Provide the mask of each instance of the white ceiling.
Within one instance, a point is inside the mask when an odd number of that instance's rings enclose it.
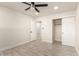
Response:
[[[38,4],[47,3],[48,5],[48,7],[38,7],[39,11],[40,9],[40,14],[37,16],[44,16],[56,13],[58,13],[62,12],[75,10],[76,8],[77,3],[75,2],[36,2],[36,4],[40,3]],[[27,11],[23,10],[25,9],[29,7],[29,6],[24,4],[20,2],[0,2],[0,5],[3,6],[14,9],[21,12],[22,13],[35,17],[37,17],[36,13],[35,15],[36,11],[35,10],[31,10],[31,9]],[[53,7],[55,6],[59,6],[59,9],[58,10],[54,10]]]

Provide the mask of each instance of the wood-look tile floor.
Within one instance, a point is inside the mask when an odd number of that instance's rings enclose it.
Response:
[[[62,45],[58,43],[51,44],[49,43],[44,42],[37,40],[30,42],[16,47],[11,49],[6,50],[1,52],[0,53],[1,56],[77,56],[77,54],[75,50],[75,48],[68,46]]]

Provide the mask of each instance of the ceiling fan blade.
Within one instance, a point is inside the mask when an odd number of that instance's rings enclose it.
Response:
[[[36,8],[34,9],[38,12],[41,12]]]
[[[21,2],[28,5],[32,5],[26,2]]]
[[[26,11],[30,9],[30,8],[29,6],[26,10],[25,8]]]
[[[36,4],[35,7],[44,7],[48,6],[48,4]]]

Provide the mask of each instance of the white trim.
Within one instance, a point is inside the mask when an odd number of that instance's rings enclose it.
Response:
[[[32,41],[26,41],[24,42],[23,42],[16,44],[3,48],[0,49],[0,51],[2,51],[13,48],[21,45]]]

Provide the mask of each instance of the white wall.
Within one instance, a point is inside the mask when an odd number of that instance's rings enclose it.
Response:
[[[79,56],[79,2],[77,6],[76,19],[76,35],[75,46]]]
[[[23,43],[29,42],[30,40],[29,41],[30,37],[30,33],[29,35],[30,30],[30,26],[32,18],[28,16],[18,12],[19,11],[15,11],[11,9],[3,7],[0,7],[0,50],[8,49],[9,48],[13,47],[17,45],[19,45]]]
[[[52,20],[54,19],[63,18],[74,16],[75,16],[75,11],[69,11],[71,12],[67,12],[56,14],[52,15],[54,14],[43,17],[38,18],[37,21],[42,21],[42,29],[41,27],[42,31],[42,34],[41,32],[42,37],[42,41],[49,42],[47,43],[52,43],[53,39],[52,35],[53,36],[52,32],[53,34],[53,27],[52,29],[53,25],[52,22],[53,24]],[[43,30],[43,28],[44,28],[44,29]]]

